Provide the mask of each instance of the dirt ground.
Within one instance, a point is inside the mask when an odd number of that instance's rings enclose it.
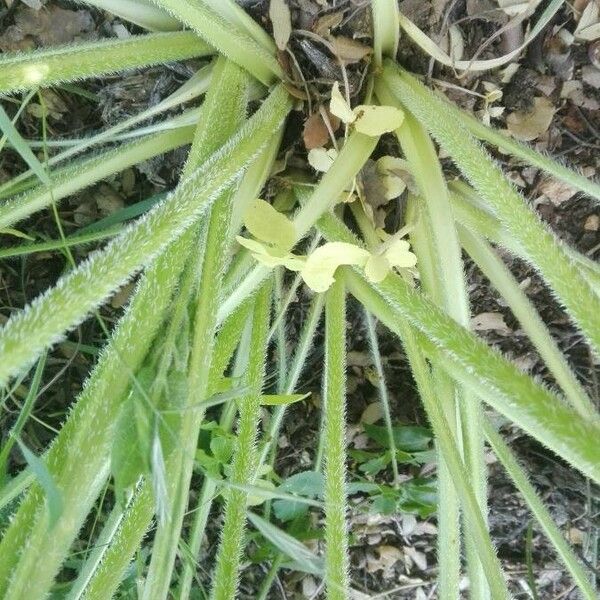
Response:
[[[566,4],[539,35],[515,61],[493,71],[462,76],[433,62],[404,35],[398,53],[398,62],[443,90],[458,104],[594,178],[600,171],[600,40],[590,41],[573,36],[586,0]],[[307,163],[307,150],[318,144],[319,128],[305,122],[328,97],[332,83],[343,78],[338,59],[343,58],[352,98],[360,98],[369,64],[371,40],[369,2],[362,0],[290,0],[292,23],[289,52],[281,54],[281,61],[297,79],[302,94],[308,91],[311,106],[291,119],[284,139],[286,163],[314,175]],[[358,495],[352,514],[352,580],[354,588],[374,598],[435,598],[435,517],[410,513],[374,514]],[[41,91],[50,110],[50,138],[78,137],[97,131],[158,102],[184,82],[201,63],[192,61],[79,83],[77,92],[65,86]],[[494,0],[402,0],[401,10],[441,47],[463,46],[463,57],[494,58],[507,53],[520,43],[532,19],[507,27],[510,18]],[[18,1],[0,0],[0,49],[4,52],[137,32],[135,27],[81,4],[50,0],[40,12]],[[554,517],[586,560],[586,537],[599,527],[597,494],[586,481],[520,431],[509,427],[504,430]],[[90,318],[51,353],[44,382],[46,389],[25,432],[29,446],[38,451],[47,446],[105,339],[98,322]],[[496,157],[515,184],[560,237],[594,259],[600,255],[600,208],[590,199],[497,152]],[[67,235],[113,211],[175,187],[185,156],[185,148],[149,161],[71,197],[60,205],[59,214]],[[493,536],[516,598],[529,598],[526,540],[531,515],[490,453],[490,520]],[[553,382],[513,315],[476,267],[466,262],[474,329],[524,369],[552,386]],[[300,389],[313,392],[311,402],[294,406],[281,434],[277,471],[281,477],[310,468],[318,435],[322,339],[319,335]],[[526,263],[504,256],[593,398],[599,399],[598,367],[584,342],[537,275]],[[348,414],[350,447],[356,451],[374,449],[361,424],[377,395],[361,314],[354,305],[350,310],[349,400]],[[52,284],[68,265],[61,252],[41,252],[22,259],[0,261],[0,321]],[[401,346],[381,327],[381,351],[396,421],[400,424],[427,426]],[[570,580],[534,523],[531,543],[534,578],[540,599],[576,598]],[[321,584],[316,578],[282,570],[272,589],[270,598],[319,598]],[[37,239],[58,237],[51,211],[43,211],[22,224],[21,230]],[[265,571],[250,560],[243,574],[241,598],[254,598]],[[41,123],[34,99],[19,121],[19,129],[26,138],[40,139]],[[292,342],[306,311],[308,295],[301,290],[291,309],[287,333]],[[24,170],[19,156],[5,149],[0,156],[0,183]],[[266,29],[271,29],[268,0],[239,0]],[[107,324],[115,323],[131,289],[129,285],[100,311]],[[401,464],[403,481],[432,477],[436,466],[427,461],[419,466]],[[402,213],[403,197],[386,206],[381,216],[389,224]],[[0,430],[7,431],[14,418],[16,406],[0,414]],[[373,479],[358,470],[359,461],[350,458],[350,471],[364,482]],[[385,138],[377,151],[380,155],[396,150],[395,141]],[[90,248],[75,248],[75,259],[83,258]],[[2,236],[2,246],[20,242],[12,237]],[[11,469],[21,469],[20,458],[15,452]],[[375,477],[391,481],[389,468]],[[456,171],[449,160],[443,159],[449,175]],[[19,104],[4,103],[7,111],[14,112]],[[199,576],[208,581],[209,566]],[[218,519],[210,535],[217,537]]]

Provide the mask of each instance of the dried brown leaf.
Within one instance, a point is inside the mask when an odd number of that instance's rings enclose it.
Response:
[[[333,46],[335,54],[346,63],[355,63],[360,61],[373,52],[371,48],[353,39],[343,36],[329,36],[329,40]]]
[[[277,46],[280,50],[284,50],[287,46],[292,31],[290,10],[285,0],[270,0],[269,17],[272,23],[275,42]]]
[[[555,112],[555,108],[551,101],[544,97],[536,97],[534,101],[532,110],[528,112],[514,112],[508,115],[507,120],[507,126],[512,135],[519,140],[530,141],[538,138],[547,131]]]

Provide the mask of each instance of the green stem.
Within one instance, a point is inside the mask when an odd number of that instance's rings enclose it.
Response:
[[[201,545],[204,538],[205,531],[211,509],[218,490],[218,481],[205,476],[194,511],[194,520],[189,537],[189,554],[195,559],[199,558]],[[241,339],[237,352],[232,372],[232,378],[242,378],[247,367],[248,357],[251,351],[251,322],[248,318],[250,310],[246,310],[246,318],[236,320],[238,327],[235,332],[235,339]],[[183,568],[177,592],[177,597],[182,600],[189,598],[191,592],[194,575],[194,569],[187,561]],[[224,408],[219,423],[223,430],[229,432],[233,428],[235,417],[237,413],[237,402],[230,402]],[[214,352],[210,378],[211,384],[210,389],[211,393],[223,375],[226,365],[225,361],[219,359],[219,352]],[[223,329],[218,338],[221,343]]]
[[[372,9],[373,29],[374,50],[376,65],[380,69],[384,56],[388,57],[394,60],[398,50],[400,26],[399,21],[399,12],[397,2],[391,2],[388,0],[372,0],[371,5]]]
[[[349,570],[346,474],[345,410],[346,399],[345,380],[346,331],[345,289],[342,279],[334,283],[327,293],[325,310],[326,314],[325,348],[324,405],[323,436],[327,445],[324,452],[325,464],[324,472],[325,486],[324,495],[325,501],[325,580],[328,600],[346,600],[349,596]]]
[[[392,469],[394,477],[394,486],[399,486],[399,472],[396,451],[396,447],[393,429],[389,398],[378,342],[376,328],[376,324],[373,317],[369,311],[365,310],[364,312],[368,338],[371,355],[375,368],[377,376],[377,387],[384,417],[385,424],[387,429],[389,449],[391,454]]]

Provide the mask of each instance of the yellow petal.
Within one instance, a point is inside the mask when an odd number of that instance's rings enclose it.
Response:
[[[247,238],[240,236],[236,236],[236,241],[241,245],[252,252],[254,254],[268,254],[266,247],[261,243],[255,240]]]
[[[371,255],[365,265],[365,275],[371,282],[378,283],[384,280],[391,268],[389,263],[385,256],[381,255]]]
[[[297,271],[301,270],[305,263],[303,258],[290,253],[280,256],[272,253],[278,250],[269,248],[260,242],[237,235],[236,240],[251,252],[254,259],[260,263],[271,268],[279,266],[284,266],[290,270]]]
[[[410,244],[404,240],[396,240],[385,250],[383,254],[390,264],[395,267],[402,268],[410,268],[415,266],[417,262],[417,256],[410,251]]]
[[[315,292],[324,292],[331,286],[334,281],[334,274],[337,268],[342,265],[354,265],[363,266],[370,256],[369,252],[355,245],[342,242],[331,242],[319,247],[310,255],[301,271],[301,275],[307,285]]]
[[[360,105],[353,110],[356,115],[355,129],[361,133],[371,136],[379,136],[384,133],[391,132],[399,128],[404,119],[404,113],[399,109],[389,106]]]
[[[256,238],[264,242],[271,244],[277,248],[285,250],[289,250],[295,244],[296,234],[294,224],[284,215],[280,213],[269,203],[261,199],[256,199],[251,205],[244,216],[244,224],[250,233]]]
[[[384,156],[376,161],[377,167],[377,171],[381,177],[381,181],[385,191],[385,195],[386,199],[390,200],[399,196],[403,193],[407,186],[405,179],[408,177],[406,160],[390,156]]]
[[[351,108],[341,93],[339,87],[339,83],[336,81],[333,86],[331,94],[330,107],[330,112],[339,118],[345,123],[352,123],[356,120],[356,115]]]
[[[308,152],[308,162],[316,171],[323,172],[327,172],[333,163],[338,153],[334,148],[330,149],[320,148],[314,148]]]

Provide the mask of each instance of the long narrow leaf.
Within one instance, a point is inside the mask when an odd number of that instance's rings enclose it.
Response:
[[[600,298],[574,266],[557,239],[542,222],[510,184],[496,165],[459,121],[448,119],[443,102],[409,75],[388,62],[384,69],[385,84],[411,111],[446,149],[508,231],[517,238],[530,260],[557,294],[596,352],[600,353]]]
[[[212,52],[209,46],[190,32],[175,32],[134,36],[124,39],[88,42],[16,54],[4,54],[0,59],[0,95],[12,92],[87,78],[100,76],[119,71],[207,55]]]
[[[0,230],[6,228],[38,211],[43,209],[73,193],[85,188],[106,177],[162,153],[164,153],[190,142],[193,135],[193,127],[185,127],[166,131],[155,135],[151,135],[118,147],[98,153],[91,157],[80,160],[56,170],[51,174],[49,185],[40,186],[5,201],[0,201]]]
[[[61,339],[65,332],[82,321],[86,315],[140,268],[150,263],[166,245],[184,231],[200,216],[204,213],[220,192],[242,174],[261,148],[281,125],[290,105],[289,97],[283,87],[278,87],[235,137],[191,176],[186,179],[174,194],[133,225],[129,226],[101,252],[95,253],[73,271],[60,280],[57,285],[35,301],[24,311],[12,316],[0,332],[0,383],[4,383],[32,361],[46,347]],[[197,189],[202,189],[202,197],[198,200]]]
[[[389,327],[391,313],[397,313],[398,318],[406,318],[420,333],[419,344],[427,348],[440,348],[445,358],[439,363],[451,376],[467,385],[486,402],[595,481],[600,481],[600,447],[594,442],[600,434],[600,423],[584,419],[562,401],[524,373],[470,332],[460,326],[399,276],[389,275],[381,284],[371,284],[351,269],[343,268],[349,285],[349,291]],[[333,215],[327,215],[319,221],[319,228],[325,237],[332,240],[357,242],[351,234]],[[390,307],[385,319],[381,316],[385,306]]]
[[[222,54],[246,70],[263,84],[268,85],[283,77],[283,72],[273,53],[268,51],[244,31],[224,19],[221,15],[209,8],[203,0],[187,0],[183,2],[179,0],[151,0],[158,6],[164,9],[196,32],[200,37],[213,46]]]
[[[168,13],[153,5],[150,0],[77,0],[105,10],[125,20],[140,26],[151,31],[175,31],[182,28],[182,24],[177,20],[172,18]]]

